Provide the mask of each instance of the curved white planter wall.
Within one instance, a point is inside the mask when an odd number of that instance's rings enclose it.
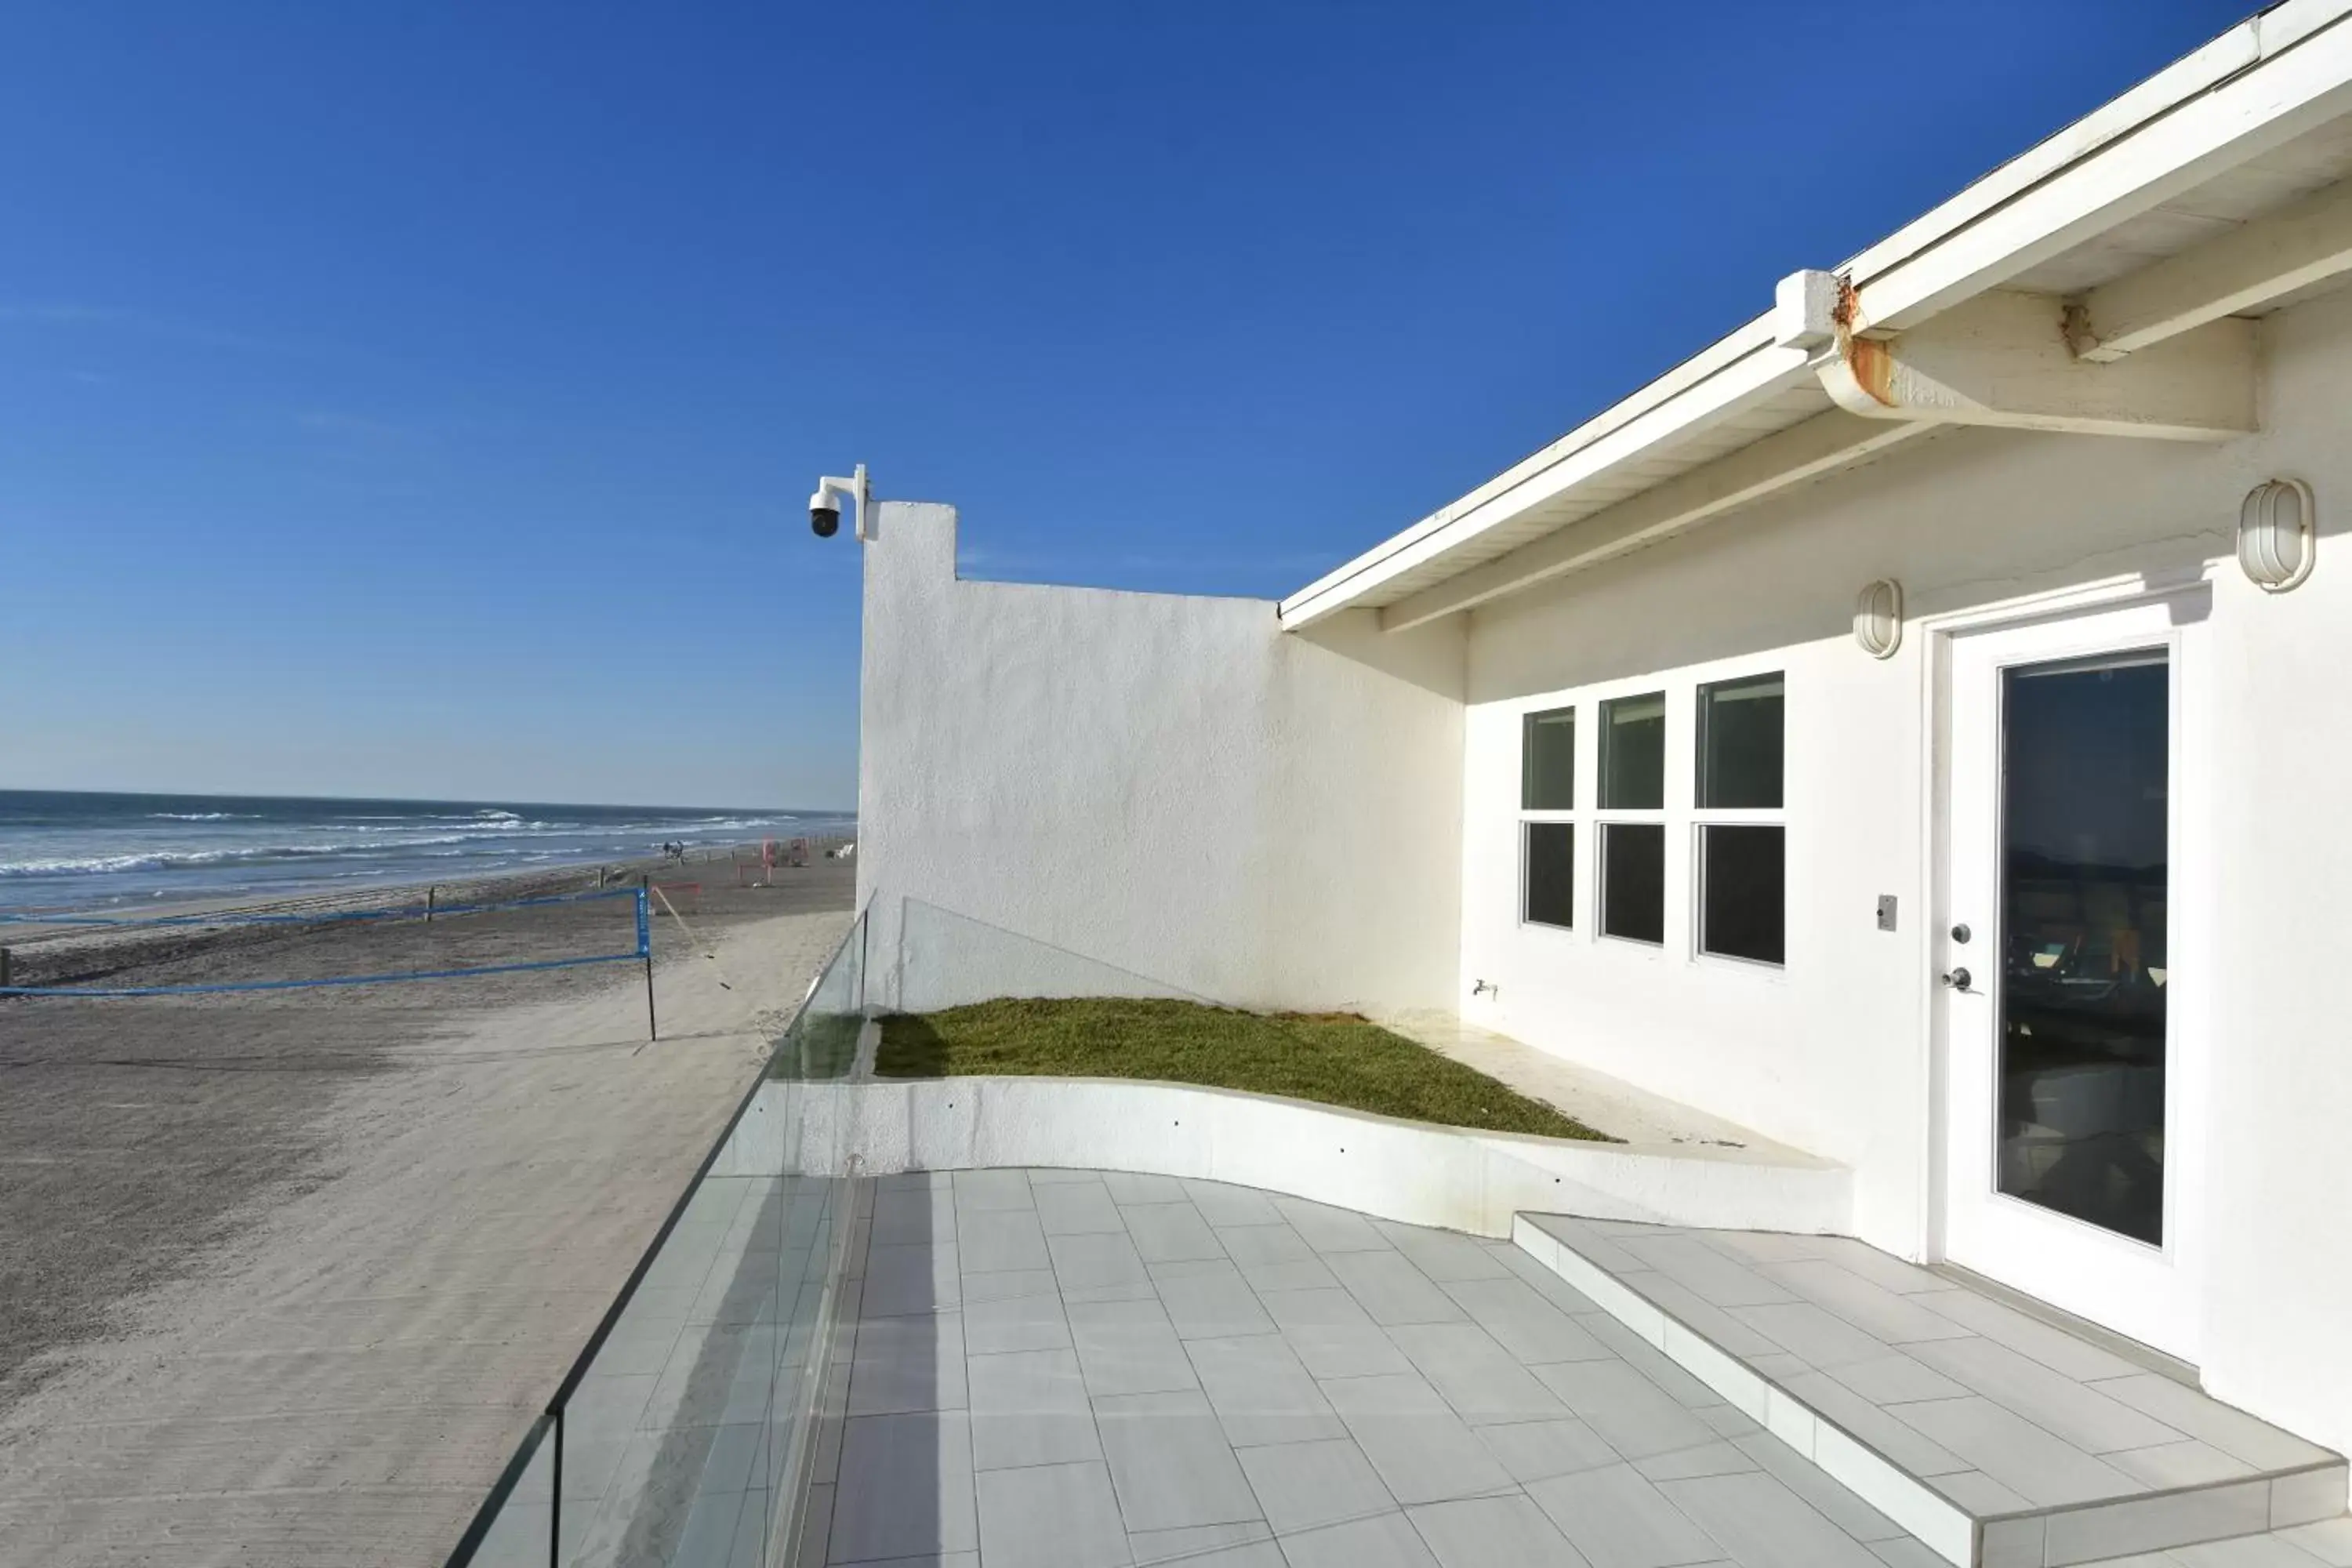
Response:
[[[954,1077],[930,1080],[767,1085],[720,1163],[776,1170],[792,1140],[801,1169],[814,1174],[887,1174],[907,1170],[1051,1166],[1107,1169],[1223,1181],[1309,1198],[1400,1221],[1507,1238],[1516,1212],[1557,1212],[1665,1224],[1836,1234],[1851,1233],[1851,1173],[1825,1163],[1763,1162],[1706,1150],[1683,1156],[1614,1145],[1455,1130],[1234,1091],[1130,1080]]]

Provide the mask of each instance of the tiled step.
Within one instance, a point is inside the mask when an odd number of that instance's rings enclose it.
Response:
[[[1846,1238],[1687,1229],[1523,1213],[1514,1226],[1517,1245],[1844,1486],[1960,1568],[2052,1568],[2301,1526],[2345,1513],[2347,1469],[2343,1458],[2208,1397],[2194,1388],[1962,1284]]]

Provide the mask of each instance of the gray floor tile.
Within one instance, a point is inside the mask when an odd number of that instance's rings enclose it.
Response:
[[[2197,1439],[2185,1439],[2143,1448],[2110,1452],[2101,1456],[2105,1462],[2148,1486],[2159,1489],[2200,1485],[2253,1476],[2253,1468]]]
[[[1344,1252],[1326,1255],[1323,1261],[1347,1289],[1357,1298],[1375,1321],[1384,1326],[1467,1321],[1467,1314],[1423,1274],[1403,1255],[1391,1249],[1376,1252]]]
[[[1818,1369],[1851,1363],[1884,1359],[1894,1347],[1810,1301],[1729,1308],[1730,1314]]]
[[[1053,1237],[1048,1241],[1053,1268],[1066,1296],[1108,1288],[1150,1287],[1151,1280],[1129,1236],[1122,1234],[1082,1234]]]
[[[1476,1428],[1476,1436],[1516,1481],[1525,1483],[1620,1464],[1620,1457],[1580,1419],[1572,1417],[1490,1426]]]
[[[1276,1292],[1321,1289],[1340,1289],[1340,1282],[1320,1258],[1310,1257],[1299,1259],[1276,1262],[1242,1262],[1237,1264],[1245,1280],[1263,1297]],[[1220,1237],[1228,1239],[1240,1232],[1220,1231]]]
[[[1567,1215],[1523,1215],[1531,1225],[1573,1249],[1599,1268],[1612,1273],[1646,1268],[1646,1265],[1591,1223]]]
[[[1280,1540],[1287,1568],[1438,1568],[1421,1536],[1402,1512],[1305,1531]]]
[[[1811,1373],[1785,1379],[1781,1385],[1812,1410],[1913,1476],[1924,1478],[1973,1469],[1973,1462],[1947,1449],[1915,1428],[1896,1419],[1888,1409],[1870,1403],[1822,1373]]]
[[[1870,1361],[1843,1363],[1826,1374],[1859,1396],[1875,1405],[1885,1405],[1917,1400],[1964,1396],[1971,1391],[1906,1354],[1897,1353]]]
[[[1762,1468],[1748,1452],[1731,1440],[1719,1440],[1695,1448],[1676,1450],[1635,1461],[1633,1468],[1653,1482],[1741,1472]]]
[[[1289,1263],[1314,1258],[1315,1254],[1305,1240],[1287,1223],[1217,1228],[1217,1236],[1227,1256],[1246,1269],[1249,1266]]]
[[[1591,1320],[1587,1325],[1592,1335],[1622,1360],[1633,1366],[1681,1405],[1695,1410],[1723,1403],[1723,1397],[1622,1322],[1604,1317]]]
[[[1161,1305],[1155,1300],[1070,1303],[1066,1308],[1089,1392],[1097,1396],[1181,1390],[1198,1386],[1192,1364]]]
[[[1498,1265],[1498,1276],[1444,1282],[1440,1287],[1466,1314],[1521,1362],[1528,1364],[1604,1358],[1612,1352],[1563,1310]]]
[[[1491,1568],[1497,1563],[1524,1564],[1528,1568],[1589,1568],[1583,1557],[1572,1548],[1540,1510],[1526,1497],[1513,1495],[1451,1501],[1412,1508],[1407,1513],[1443,1568]]]
[[[1714,1428],[1625,1362],[1609,1361],[1556,1363],[1535,1369],[1535,1375],[1619,1453],[1630,1460],[1703,1446],[1717,1437]]]
[[[1277,1327],[1234,1265],[1223,1259],[1200,1264],[1200,1271],[1171,1276],[1155,1268],[1154,1278],[1160,1298],[1181,1339],[1214,1338],[1275,1332]]]
[[[953,1195],[960,1220],[963,1215],[977,1212],[1033,1209],[1034,1204],[1025,1173],[1019,1170],[958,1171],[953,1177]]]
[[[2188,1435],[2089,1387],[2055,1374],[2040,1363],[1991,1340],[1973,1336],[1964,1339],[1911,1345],[1908,1353],[1964,1384],[1967,1388],[2023,1415],[2065,1441],[2094,1454],[2179,1441]]]
[[[1126,1227],[1106,1185],[1100,1180],[1038,1184],[1033,1183],[1032,1192],[1040,1223],[1046,1236],[1116,1232]]]
[[[1211,1182],[1186,1180],[1181,1184],[1183,1192],[1213,1226],[1244,1226],[1277,1223],[1281,1217],[1267,1194],[1255,1190]]]
[[[1507,1473],[1430,1385],[1415,1373],[1388,1376],[1328,1380],[1321,1384],[1326,1395],[1392,1495],[1404,1503],[1436,1501],[1507,1490],[1513,1485]]]
[[[1194,1207],[1189,1202],[1160,1205],[1129,1205],[1121,1211],[1136,1251],[1149,1263],[1220,1259],[1227,1256],[1214,1233]]]
[[[1345,1431],[1315,1380],[1279,1335],[1190,1341],[1187,1347],[1202,1385],[1234,1447],[1302,1442],[1342,1436]]]
[[[1256,1499],[1208,1400],[1196,1389],[1177,1392],[1096,1398],[1095,1415],[1127,1529],[1147,1531],[1249,1521],[1262,1517]]]
[[[1179,1201],[1185,1196],[1183,1186],[1177,1179],[1160,1175],[1108,1172],[1103,1177],[1110,1195],[1118,1204],[1138,1204]]]
[[[964,1337],[968,1352],[973,1355],[1069,1347],[1072,1342],[1063,1304],[1058,1293],[981,1301],[967,1300],[962,1311]]]
[[[1725,1308],[1790,1302],[1798,1299],[1788,1288],[1774,1281],[1756,1268],[1733,1260],[1693,1236],[1672,1236],[1657,1237],[1619,1238],[1617,1245],[1639,1264],[1686,1288],[1708,1302]]]
[[[2292,1544],[2274,1536],[2267,1535],[2175,1548],[2153,1558],[2166,1568],[2313,1568],[2313,1561]],[[2132,1568],[2140,1559],[2100,1564],[2100,1568]]]
[[[960,1221],[957,1242],[962,1269],[977,1274],[1044,1269],[1052,1266],[1038,1214],[1029,1209],[967,1210]]]
[[[1971,1515],[1981,1518],[2026,1510],[2035,1506],[2025,1498],[1979,1471],[1974,1469],[1922,1479],[1936,1491]]]
[[[1354,1441],[1343,1436],[1335,1439],[1243,1448],[1237,1455],[1267,1521],[1278,1531],[1284,1533],[1394,1511],[1396,1503]]]
[[[1759,1460],[1765,1470],[1815,1510],[1854,1539],[1864,1542],[1898,1537],[1906,1531],[1779,1438],[1769,1434],[1734,1441],[1738,1447]]]
[[[1647,1299],[1696,1333],[1727,1353],[1745,1359],[1780,1352],[1779,1345],[1763,1333],[1676,1282],[1654,1273],[1643,1276],[1642,1289]]]
[[[1285,1219],[1317,1253],[1389,1250],[1391,1244],[1364,1215],[1298,1198],[1277,1197],[1273,1205]]]
[[[2330,1456],[2317,1447],[2161,1375],[2134,1369],[2130,1375],[2091,1384],[2096,1391],[2262,1469],[2278,1469],[2321,1462]]]
[[[1486,1239],[1454,1231],[1375,1219],[1374,1226],[1391,1244],[1407,1255],[1428,1279],[1441,1284],[1512,1278],[1509,1269],[1496,1258]]]
[[[972,1460],[976,1469],[986,1470],[1099,1458],[1097,1426],[1077,1358],[1067,1349],[974,1356],[970,1364]]]
[[[1513,1274],[1572,1317],[1598,1314],[1601,1309],[1548,1267],[1514,1244],[1496,1243],[1489,1247],[1490,1254]]]
[[[2026,1418],[1982,1398],[1974,1395],[1964,1399],[1918,1402],[1887,1407],[1890,1414],[2038,1506],[2080,1502],[2137,1491],[2142,1489],[2127,1476],[2042,1429]]]
[[[965,1305],[1026,1298],[1058,1295],[1059,1282],[1050,1268],[994,1273],[965,1273],[961,1279],[961,1299]]]
[[[1531,1482],[1527,1489],[1529,1496],[1596,1568],[1671,1568],[1721,1560],[1725,1548],[1678,1509],[1653,1483],[1625,1464]]]
[[[2273,1532],[2278,1539],[2305,1552],[2332,1568],[2352,1568],[2352,1517],[2341,1516],[2315,1523],[2285,1529]]]
[[[973,1504],[973,1479],[967,1417],[961,1413],[877,1415],[849,1419],[844,1432],[840,1473],[834,1500],[830,1555],[840,1563],[882,1561],[929,1552],[971,1551],[981,1546]]]
[[[1840,1237],[1822,1237],[1811,1238],[1818,1247],[1814,1255],[1834,1262],[1896,1294],[1919,1295],[1963,1289],[1958,1283],[1919,1266],[1903,1260],[1853,1238]]]
[[[1916,1539],[1906,1537],[1896,1540],[1868,1543],[1870,1551],[1890,1568],[1948,1568],[1947,1561]]]
[[[1318,1378],[1382,1375],[1411,1372],[1411,1363],[1350,1294],[1336,1286],[1327,1289],[1267,1292],[1260,1299],[1303,1363]]]
[[[2018,1351],[2070,1377],[2084,1381],[2140,1373],[2144,1369],[2063,1331],[1970,1290],[1958,1289],[1919,1298],[1919,1304],[1986,1337]]]
[[[1743,1568],[1884,1568],[1879,1558],[1770,1475],[1746,1474],[1667,1482],[1659,1489],[1682,1510],[1721,1543]]]
[[[849,1392],[848,1414],[855,1415],[965,1408],[965,1348],[960,1312],[941,1312],[914,1316],[866,1319],[858,1325]]]
[[[1138,1568],[1157,1568],[1163,1564],[1181,1564],[1183,1568],[1286,1568],[1269,1528],[1261,1521],[1157,1531],[1129,1531],[1129,1546]]]
[[[953,1205],[949,1195],[918,1188],[877,1191],[875,1197],[872,1233],[872,1242],[886,1245],[928,1245],[934,1241],[956,1239]]]
[[[1095,1169],[1058,1167],[1030,1167],[1024,1171],[1034,1191],[1045,1185],[1058,1184],[1101,1184],[1105,1173]]]
[[[982,1561],[991,1568],[1126,1568],[1133,1562],[1108,1475],[1103,1463],[1093,1462],[984,1472],[977,1479]]]
[[[913,1314],[957,1307],[961,1300],[957,1249],[953,1242],[930,1245],[871,1246],[866,1257],[860,1309],[862,1316],[869,1318]]]
[[[1557,1417],[1569,1414],[1557,1396],[1475,1323],[1402,1324],[1388,1330],[1390,1337],[1459,1415],[1472,1425]]]
[[[1957,1338],[1971,1332],[1906,1295],[1888,1290],[1834,1262],[1822,1259],[1759,1265],[1760,1273],[1890,1344]]]

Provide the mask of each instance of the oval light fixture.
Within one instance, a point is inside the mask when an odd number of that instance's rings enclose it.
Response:
[[[2281,593],[2293,589],[2310,576],[2315,555],[2315,506],[2311,487],[2297,479],[2273,479],[2251,489],[2242,506],[2237,542],[2238,561],[2248,578],[2267,592]]]
[[[1864,651],[1881,660],[1891,657],[1900,645],[1902,630],[1902,595],[1899,583],[1892,579],[1880,579],[1864,586],[1855,603],[1853,631],[1856,641]]]

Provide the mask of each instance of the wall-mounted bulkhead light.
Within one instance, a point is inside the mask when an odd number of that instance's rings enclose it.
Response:
[[[1891,657],[1900,646],[1903,622],[1901,584],[1892,579],[1881,579],[1865,585],[1856,599],[1853,624],[1854,637],[1861,647],[1874,658],[1884,659]]]
[[[2242,502],[2237,537],[2237,557],[2247,577],[2267,592],[2279,593],[2294,589],[2309,576],[2315,561],[2316,538],[2315,508],[2311,487],[2297,479],[2272,479],[2253,488]]]

